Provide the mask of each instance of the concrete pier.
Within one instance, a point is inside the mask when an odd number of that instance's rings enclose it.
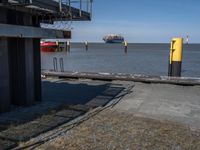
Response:
[[[33,38],[0,37],[0,84],[0,112],[5,112],[3,111],[9,110],[10,105],[20,105],[24,106],[33,104],[35,100],[40,101],[41,99],[41,88],[40,69],[40,38]],[[1,7],[0,14],[0,23],[15,25],[30,26],[39,26],[39,22],[37,22],[31,14],[27,14],[18,11],[2,9]]]
[[[14,141],[15,147],[20,143],[16,149],[25,149],[34,147],[39,150],[41,143],[45,145],[40,149],[48,149],[50,142],[53,146],[58,145],[58,149],[64,146],[68,149],[74,141],[73,149],[80,149],[88,144],[89,139],[94,132],[98,140],[97,144],[103,140],[102,144],[112,140],[118,144],[122,134],[125,136],[121,139],[125,147],[130,140],[129,132],[132,136],[131,144],[134,139],[140,137],[137,141],[151,143],[156,146],[170,145],[175,146],[184,146],[186,142],[191,146],[195,145],[196,148],[189,147],[185,149],[199,149],[200,145],[199,141],[200,137],[200,105],[199,101],[200,93],[200,85],[190,86],[163,84],[145,83],[120,80],[104,81],[79,79],[79,80],[51,78],[43,78],[42,85],[42,91],[43,101],[37,105],[31,106],[27,108],[16,109],[8,113],[0,114],[0,146],[9,144],[1,144],[2,139],[9,143]],[[57,138],[61,138],[66,141],[56,144]],[[79,148],[74,139],[82,141]],[[78,137],[72,139],[76,134]],[[175,149],[173,148],[162,148],[165,149]],[[147,138],[147,140],[143,140],[143,137]],[[115,135],[113,136],[104,136],[107,135]],[[70,132],[72,136],[68,136]],[[117,135],[112,133],[118,133]],[[156,147],[155,149],[160,149]]]
[[[55,21],[70,21],[74,21],[75,20],[80,21],[87,20],[91,20],[91,11],[82,10],[82,8],[76,8],[67,4],[62,2],[58,3],[57,1],[47,0],[45,1],[41,0],[23,1],[25,0],[4,1],[0,0],[0,113],[9,110],[11,105],[28,106],[32,104],[37,101],[41,101],[41,72],[40,43],[40,39],[54,39],[58,38],[65,39],[71,39],[71,31],[61,30],[42,28],[39,23],[51,24]],[[92,6],[92,1],[90,3]],[[81,15],[78,13],[81,12]]]

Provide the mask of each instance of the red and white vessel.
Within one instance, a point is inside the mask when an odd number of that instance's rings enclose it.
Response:
[[[57,51],[57,50],[59,47],[58,42],[45,41],[41,41],[40,44],[40,48],[42,52],[53,52]]]

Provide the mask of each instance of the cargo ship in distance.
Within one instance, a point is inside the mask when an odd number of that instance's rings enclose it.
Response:
[[[118,34],[109,34],[110,35],[106,35],[104,38],[103,36],[103,40],[106,42],[104,43],[123,43],[124,41],[124,37]]]

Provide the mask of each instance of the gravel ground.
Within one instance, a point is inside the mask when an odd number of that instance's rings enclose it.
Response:
[[[167,149],[174,150],[196,150],[200,149],[200,131],[193,131],[188,127],[181,124],[176,123],[167,121],[162,121],[146,118],[136,115],[120,112],[119,112],[110,108],[105,110],[74,128],[70,130],[63,135],[44,144],[35,149],[41,150],[45,149],[52,150],[56,149],[71,150],[136,150],[144,149],[153,150],[163,150]]]

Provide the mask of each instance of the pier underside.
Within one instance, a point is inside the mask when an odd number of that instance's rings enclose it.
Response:
[[[41,72],[40,43],[40,39],[51,39],[60,38],[71,39],[71,31],[65,28],[62,30],[43,28],[41,27],[40,23],[48,24],[52,24],[56,21],[83,21],[91,19],[91,13],[92,5],[90,5],[90,12],[89,10],[89,6],[92,2],[87,1],[86,5],[87,7],[86,12],[82,8],[83,1],[80,1],[80,7],[78,8],[71,6],[71,0],[67,1],[43,0],[0,0],[0,113],[6,111],[10,109],[12,105],[26,106],[34,103],[41,100]]]

